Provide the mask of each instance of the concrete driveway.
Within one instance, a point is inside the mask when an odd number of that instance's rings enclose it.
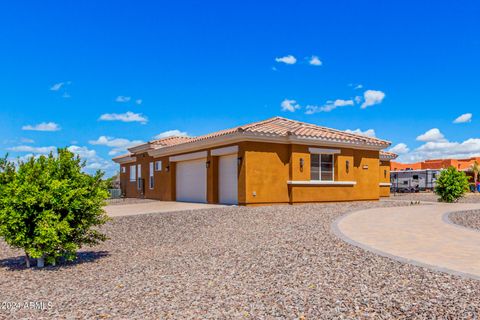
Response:
[[[107,205],[105,209],[108,215],[111,217],[127,216],[154,213],[171,212],[178,211],[195,210],[213,208],[224,207],[224,205],[197,203],[176,202],[170,201],[144,201],[146,202],[141,202],[129,204],[117,204]]]

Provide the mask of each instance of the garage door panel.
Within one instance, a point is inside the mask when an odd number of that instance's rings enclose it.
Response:
[[[206,159],[198,159],[196,160],[177,162],[176,167],[176,201],[195,202],[207,202],[207,174],[205,165]]]
[[[219,157],[219,170],[218,174],[219,184],[219,203],[224,204],[238,204],[238,163],[236,153],[231,155],[223,156]]]

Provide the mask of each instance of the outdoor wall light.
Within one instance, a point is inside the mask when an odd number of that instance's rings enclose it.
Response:
[[[304,159],[302,158],[300,158],[300,169],[303,170],[304,164]]]
[[[165,167],[166,172],[169,172],[170,170],[170,166],[169,165]]]
[[[242,160],[242,157],[239,157],[237,158],[238,166],[241,166],[243,158]]]
[[[206,168],[208,169],[210,166],[210,162],[211,164],[210,160],[208,161],[206,161]]]
[[[349,171],[350,163],[348,159],[346,162],[346,172],[349,173]]]

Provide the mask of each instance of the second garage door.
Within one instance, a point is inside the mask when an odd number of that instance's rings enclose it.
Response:
[[[233,155],[219,156],[219,173],[218,177],[219,181],[219,203],[224,204],[238,204],[238,183],[237,154],[231,154]]]
[[[176,162],[176,201],[195,202],[200,202],[204,203],[207,202],[207,184],[206,159],[199,159],[195,160]]]

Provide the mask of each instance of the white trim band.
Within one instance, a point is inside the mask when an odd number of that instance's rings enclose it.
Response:
[[[310,153],[313,154],[340,154],[341,152],[341,150],[340,149],[336,149],[318,148],[310,147],[309,150]]]
[[[197,152],[174,156],[169,157],[169,161],[172,162],[184,161],[197,159],[206,158],[207,158],[207,151],[199,151],[201,152]]]
[[[390,187],[391,185],[391,183],[379,183],[379,186],[384,187]]]
[[[231,154],[238,153],[239,148],[238,145],[234,145],[236,146],[231,146],[222,148],[214,149],[210,152],[212,156],[220,156],[227,155]]]
[[[351,186],[356,185],[357,181],[319,181],[311,180],[308,180],[304,181],[287,181],[287,184],[292,185],[340,185]]]

